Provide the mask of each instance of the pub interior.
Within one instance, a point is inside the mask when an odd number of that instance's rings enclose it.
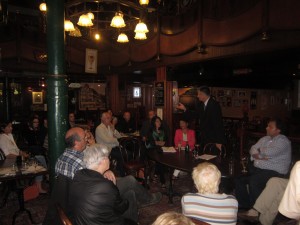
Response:
[[[175,131],[182,128],[179,121],[187,120],[189,129],[195,130],[195,147],[198,155],[205,153],[199,130],[199,121],[192,117],[185,118],[186,111],[196,111],[199,104],[199,87],[208,86],[211,98],[215,99],[221,110],[225,137],[222,148],[226,150],[218,167],[221,172],[220,191],[235,195],[235,177],[241,174],[242,169],[241,161],[250,159],[249,150],[266,132],[270,119],[279,117],[286,127],[285,135],[291,142],[291,168],[300,158],[300,16],[300,2],[296,0],[246,0],[242,1],[222,0],[132,0],[97,0],[64,0],[0,0],[0,123],[11,122],[13,138],[19,149],[35,155],[36,148],[31,148],[28,137],[34,126],[34,118],[39,122],[39,134],[43,139],[40,144],[47,163],[47,170],[37,175],[44,175],[43,186],[48,193],[24,202],[33,214],[33,220],[44,220],[56,178],[55,167],[57,160],[66,148],[65,139],[66,131],[75,125],[90,130],[97,143],[97,128],[103,121],[103,112],[110,110],[118,122],[115,127],[124,136],[118,139],[122,149],[130,138],[138,141],[140,147],[146,156],[138,172],[128,167],[130,160],[123,155],[124,171],[114,171],[118,176],[122,174],[139,176],[138,180],[150,192],[168,192],[158,204],[163,211],[154,210],[155,204],[146,209],[139,209],[138,224],[152,224],[158,216],[168,211],[176,211],[182,214],[181,197],[173,197],[173,187],[182,196],[189,192],[196,192],[191,176],[194,167],[203,161],[185,157],[178,146],[174,146]],[[21,218],[15,211],[19,206],[16,199],[22,198],[25,212],[23,196],[13,194],[24,190],[16,187],[13,182],[29,185],[38,172],[28,176],[7,176],[4,166],[9,157],[0,158],[1,213],[0,224],[31,224],[26,215]],[[177,148],[175,153],[148,153],[147,140],[142,134],[143,126],[151,110],[162,119],[161,125],[169,137],[163,141],[165,146]],[[130,112],[133,132],[123,130],[125,112]],[[157,165],[164,166],[165,184],[155,180]],[[238,217],[235,222],[226,224],[269,224],[260,220],[249,222]],[[79,24],[79,16],[93,14],[93,18],[87,18],[93,24]],[[124,19],[125,25],[113,25],[112,18]],[[200,222],[192,216],[194,224],[216,224],[204,219]],[[137,23],[144,23],[146,30],[137,31]],[[174,169],[181,171],[178,179],[171,176]],[[174,154],[164,162],[161,154]],[[72,23],[71,29],[66,26],[66,20]],[[181,164],[176,165],[172,160],[181,160]],[[6,126],[1,126],[1,133],[5,133]],[[230,171],[230,163],[234,164],[234,171]],[[41,4],[45,4],[47,9],[42,11]],[[184,104],[185,110],[179,108],[180,103]],[[70,122],[70,113],[75,117]],[[48,142],[45,148],[45,136]],[[84,224],[77,221],[72,224]],[[43,209],[38,211],[35,206]]]

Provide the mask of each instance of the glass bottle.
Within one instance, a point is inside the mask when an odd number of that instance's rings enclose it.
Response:
[[[190,148],[188,142],[186,142],[185,150],[185,154],[186,152],[188,154],[190,150]]]

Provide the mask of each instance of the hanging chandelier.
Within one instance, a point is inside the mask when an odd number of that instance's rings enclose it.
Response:
[[[146,40],[147,38],[146,33],[140,32],[136,32],[136,33],[134,37],[135,39],[140,40]]]
[[[126,26],[125,22],[123,18],[123,13],[119,11],[118,13],[117,11],[111,22],[110,26],[117,28],[122,28]]]
[[[69,20],[65,20],[64,25],[64,27],[65,31],[71,32],[69,31],[75,31],[75,29],[73,23]]]
[[[80,26],[87,27],[93,26],[93,23],[89,16],[86,14],[82,14],[84,15],[81,15],[79,19],[77,24]]]
[[[146,24],[140,21],[136,26],[134,32],[137,33],[145,33],[149,32],[149,31]]]
[[[149,0],[139,0],[139,4],[143,6],[144,5],[148,5],[149,4]]]
[[[129,42],[129,40],[126,34],[124,33],[120,33],[118,37],[117,42],[121,43],[125,43]]]

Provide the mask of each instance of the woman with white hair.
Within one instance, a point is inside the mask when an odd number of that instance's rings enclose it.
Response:
[[[221,194],[218,193],[221,176],[220,172],[216,166],[208,162],[204,162],[195,167],[193,170],[192,176],[196,187],[199,193],[188,193],[182,197],[182,210],[183,214],[189,217],[206,222],[212,225],[218,225],[223,224],[232,225],[236,224],[237,220],[238,203],[234,196],[231,195]]]
[[[74,215],[74,220],[76,225],[99,225],[103,224],[108,225],[121,225],[126,224],[125,219],[126,218],[136,221],[138,216],[135,195],[134,191],[128,192],[126,198],[121,198],[118,188],[113,182],[105,178],[103,175],[109,168],[110,163],[109,158],[109,150],[105,145],[95,144],[90,146],[85,150],[83,159],[86,169],[78,170],[73,179],[70,190],[70,200],[72,208],[72,212]]]

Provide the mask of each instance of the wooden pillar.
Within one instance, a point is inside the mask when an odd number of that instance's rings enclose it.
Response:
[[[156,71],[156,80],[161,82],[163,81],[165,85],[164,84],[165,89],[164,96],[164,106],[162,107],[163,111],[163,119],[168,125],[170,129],[169,139],[169,143],[167,144],[171,145],[173,142],[173,132],[172,134],[173,126],[172,122],[173,120],[173,100],[172,96],[173,86],[173,82],[171,81],[167,81],[167,76],[166,67],[158,67]]]
[[[119,81],[118,76],[117,74],[113,74],[108,76],[107,75],[108,87],[108,92],[109,96],[110,108],[112,109],[113,113],[117,114],[120,110],[120,102],[119,85]]]

